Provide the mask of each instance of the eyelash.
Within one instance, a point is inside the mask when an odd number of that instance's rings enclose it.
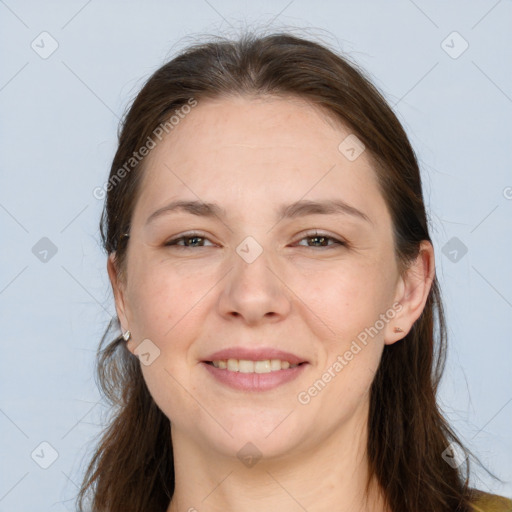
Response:
[[[306,239],[317,238],[322,238],[335,242],[327,246],[305,246],[306,248],[315,249],[321,248],[324,249],[330,249],[339,246],[349,246],[346,242],[333,237],[325,233],[315,231],[313,232],[307,233],[304,237],[299,240],[299,242]],[[183,245],[176,244],[187,239],[196,238],[200,238],[204,240],[210,240],[198,232],[191,232],[186,234],[167,241],[164,245],[168,247],[177,247],[181,249],[186,249],[203,248],[206,246],[200,246],[190,247]]]

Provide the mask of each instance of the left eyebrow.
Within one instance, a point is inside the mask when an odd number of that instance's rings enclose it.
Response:
[[[286,205],[282,205],[278,208],[277,213],[278,220],[296,218],[304,216],[318,214],[331,215],[340,214],[352,216],[373,224],[370,218],[363,212],[343,201],[338,199],[317,201],[302,200]],[[214,203],[205,202],[193,200],[189,201],[177,200],[179,201],[173,201],[152,213],[146,221],[146,225],[158,217],[166,213],[179,211],[183,211],[197,216],[206,217],[217,217],[225,219],[227,215],[225,209]]]
[[[282,205],[279,210],[279,219],[292,218],[303,216],[318,214],[330,215],[337,214],[349,215],[360,219],[372,224],[372,222],[366,214],[358,209],[342,200],[336,199],[331,200],[315,201],[305,200],[301,200],[288,205]]]

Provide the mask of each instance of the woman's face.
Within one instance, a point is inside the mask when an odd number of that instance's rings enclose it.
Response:
[[[336,126],[311,106],[297,99],[268,98],[264,99],[232,98],[200,102],[146,157],[145,177],[132,219],[126,265],[127,280],[116,288],[116,303],[122,326],[133,334],[127,348],[140,357],[145,380],[156,403],[171,421],[174,435],[218,454],[234,456],[249,442],[266,457],[281,456],[315,448],[334,435],[364,431],[370,388],[385,343],[391,343],[405,335],[393,334],[393,327],[400,324],[399,301],[404,290],[395,259],[391,220],[368,157],[348,130]],[[238,373],[211,359],[226,360],[229,355],[212,356],[223,349],[244,350],[230,355],[241,360]],[[215,209],[198,208],[164,209],[174,201],[209,203]],[[271,350],[292,354],[301,365],[288,369],[281,362],[293,358]],[[346,207],[320,206],[335,201]]]

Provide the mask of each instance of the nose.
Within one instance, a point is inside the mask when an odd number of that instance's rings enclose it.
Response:
[[[288,289],[284,277],[275,264],[271,264],[268,250],[264,250],[257,259],[249,263],[235,253],[233,259],[233,267],[222,282],[224,283],[218,302],[219,313],[226,318],[231,319],[238,318],[247,324],[253,326],[263,322],[277,322],[285,318],[291,308]]]

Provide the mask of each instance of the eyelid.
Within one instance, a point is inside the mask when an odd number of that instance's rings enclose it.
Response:
[[[301,236],[297,241],[299,242],[305,239],[315,237],[322,237],[334,241],[334,243],[330,245],[319,248],[332,248],[340,246],[348,246],[348,243],[342,238],[338,236],[331,235],[330,233],[326,232],[317,229],[313,229],[315,230],[305,232]],[[314,249],[317,247],[309,247],[305,246],[308,248]]]
[[[163,246],[175,246],[186,249],[191,247],[189,247],[175,244],[183,239],[197,237],[202,238],[209,241],[213,244],[216,242],[212,242],[206,234],[199,231],[188,231],[190,232],[185,232],[173,237],[165,242]]]
[[[348,243],[343,238],[329,234],[328,232],[323,232],[317,229],[300,234],[302,235],[294,243],[300,242],[305,239],[315,237],[321,237],[334,241],[331,245],[317,247],[311,246],[302,246],[310,249],[325,248],[323,249],[333,248],[341,246],[348,246]],[[164,246],[172,246],[186,249],[201,248],[205,246],[189,247],[185,245],[177,245],[182,239],[198,237],[208,241],[215,245],[206,234],[199,231],[190,231],[178,235],[168,240],[164,244]]]

